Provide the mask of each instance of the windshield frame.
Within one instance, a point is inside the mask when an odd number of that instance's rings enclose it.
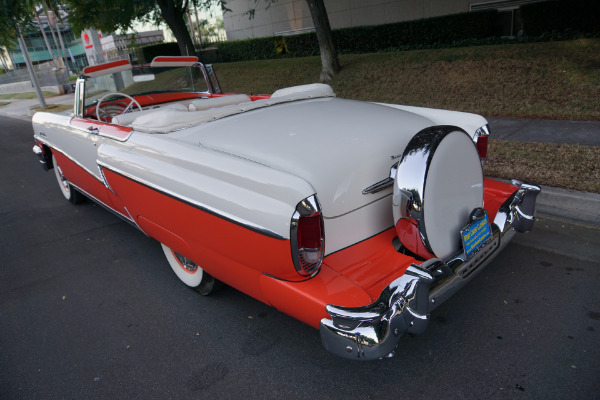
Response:
[[[191,87],[181,90],[174,89],[170,90],[166,84],[163,90],[152,90],[129,94],[135,98],[141,98],[145,100],[143,105],[148,105],[157,104],[174,100],[180,100],[198,97],[210,97],[215,94],[222,94],[219,82],[212,64],[205,65],[199,62],[195,62],[192,66],[161,67],[153,66],[149,63],[132,65],[126,70],[94,76],[90,76],[83,74],[77,79],[75,98],[74,111],[74,115],[80,117],[94,117],[95,113],[90,111],[96,107],[98,100],[102,94],[92,99],[93,95],[88,94],[91,86],[89,83],[93,80],[100,77],[111,76],[116,86],[123,85],[123,72],[130,72],[132,78],[133,75],[140,75],[149,72],[155,71],[160,67],[165,72],[171,70],[186,68],[191,72],[193,68],[197,68],[198,74],[197,78],[191,78]],[[198,90],[193,87],[194,82],[204,81],[203,90]],[[110,93],[112,89],[102,91],[103,94]],[[173,100],[167,94],[173,94]],[[114,91],[118,93],[119,89]]]

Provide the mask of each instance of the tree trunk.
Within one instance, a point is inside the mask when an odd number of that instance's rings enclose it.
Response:
[[[44,8],[49,27],[57,52],[61,65],[61,68],[65,66],[63,57],[60,55],[60,51],[59,42],[58,42],[53,28],[51,22],[49,11],[47,5],[45,1],[43,1],[42,4],[43,8]]]
[[[40,108],[45,109],[47,106],[40,87],[28,53],[20,28],[17,25],[18,33],[18,41],[29,73],[32,85],[34,88],[39,102]]]
[[[163,18],[173,33],[177,41],[181,55],[184,56],[196,56],[195,51],[190,34],[186,27],[185,18],[184,20],[185,12],[184,5],[187,7],[187,1],[182,5],[180,0],[157,0],[157,3],[160,9]]]
[[[57,70],[60,66],[57,59],[52,51],[51,47],[46,34],[44,28],[37,12],[35,12],[35,16],[38,23],[39,29],[42,34],[44,40],[48,51],[55,64]]]
[[[318,39],[322,65],[322,71],[320,77],[320,82],[330,81],[334,76],[338,74],[341,68],[338,59],[337,52],[326,9],[323,0],[306,0],[309,8]]]

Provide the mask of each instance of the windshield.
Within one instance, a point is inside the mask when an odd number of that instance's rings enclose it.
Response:
[[[123,93],[134,97],[142,95],[149,95],[163,93],[177,93],[177,99],[195,98],[209,93],[203,71],[198,67],[159,67],[139,66],[130,70],[118,72],[110,75],[87,79],[85,91],[85,107],[90,106],[102,97],[110,93]],[[138,99],[143,106],[155,102],[162,102],[155,96],[148,96],[143,99]]]

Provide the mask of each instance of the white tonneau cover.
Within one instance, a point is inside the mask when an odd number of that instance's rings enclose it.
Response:
[[[311,84],[282,89],[274,92],[271,98],[252,102],[245,100],[237,102],[234,104],[197,111],[191,111],[193,108],[188,111],[170,108],[163,108],[150,113],[141,114],[130,124],[135,130],[150,133],[167,133],[223,118],[229,116],[260,108],[282,103],[300,100],[324,97],[336,97],[331,87],[325,84]],[[211,101],[216,99],[207,99],[202,101]]]

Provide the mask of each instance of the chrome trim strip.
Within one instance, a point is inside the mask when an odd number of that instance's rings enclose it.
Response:
[[[134,220],[129,218],[106,204],[78,186],[69,181],[68,183],[72,186],[78,191],[85,195],[88,198],[104,208],[132,225],[141,231],[141,230]]]
[[[383,290],[377,301],[363,307],[343,307],[328,305],[326,309],[331,318],[322,319],[320,325],[320,334],[323,345],[327,350],[343,358],[358,360],[374,360],[392,355],[400,337],[406,332],[415,334],[422,333],[427,326],[429,313],[459,290],[477,275],[509,242],[517,231],[524,232],[532,228],[536,197],[540,190],[538,186],[521,184],[520,188],[511,195],[500,207],[492,225],[492,240],[481,247],[475,256],[467,260],[462,249],[453,256],[445,260],[431,259],[420,265],[412,264],[403,275],[395,280]]]
[[[397,163],[391,167],[389,176],[386,178],[364,189],[362,192],[363,195],[369,194],[373,194],[384,190],[388,188],[393,186],[397,170]]]
[[[114,195],[118,197],[116,193],[110,186],[104,174],[102,167],[100,164],[99,160],[96,160],[97,163],[99,168],[100,173],[102,177],[102,179],[106,188],[110,190]]]
[[[285,237],[264,227],[258,225],[246,220],[234,216],[225,212],[201,203],[189,198],[173,192],[167,189],[141,179],[119,169],[113,167],[103,162],[98,160],[98,165],[115,173],[151,189],[203,211],[232,223],[268,237],[281,240],[288,240]]]
[[[70,129],[79,131],[83,133],[101,137],[113,140],[120,142],[126,142],[130,138],[134,131],[133,129],[129,132],[127,136],[123,138],[114,136],[109,134],[105,134],[101,132],[99,132],[98,128],[93,127],[85,128],[69,124]],[[110,124],[102,121],[93,121],[93,120],[89,123],[94,124],[101,123]],[[117,126],[121,125],[112,124],[110,125]]]

